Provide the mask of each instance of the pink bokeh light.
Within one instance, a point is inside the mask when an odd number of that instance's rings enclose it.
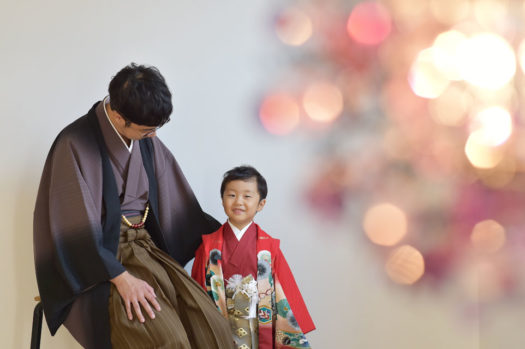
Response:
[[[364,2],[355,6],[348,19],[347,26],[348,35],[357,42],[366,45],[376,45],[382,42],[387,38],[391,31],[392,27],[391,17],[389,11],[381,4],[374,2]]]

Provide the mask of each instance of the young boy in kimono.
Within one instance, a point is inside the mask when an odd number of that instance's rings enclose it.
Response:
[[[266,203],[267,187],[266,181],[255,168],[248,166],[239,166],[225,173],[221,188],[222,203],[228,219],[216,232],[203,236],[203,242],[197,251],[192,270],[192,276],[209,294],[215,302],[220,312],[229,319],[236,347],[240,349],[299,348],[311,348],[304,334],[316,329],[309,314],[290,269],[279,247],[279,240],[273,238],[261,229],[253,220],[257,212],[261,211]]]

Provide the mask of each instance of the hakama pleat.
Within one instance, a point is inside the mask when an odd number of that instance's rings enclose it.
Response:
[[[156,247],[146,229],[132,229],[122,223],[117,258],[130,274],[145,281],[154,288],[161,309],[160,313],[155,310],[155,319],[151,319],[142,308],[142,312],[146,322],[140,323],[132,309],[134,320],[128,320],[124,303],[115,286],[111,286],[109,302],[109,311],[111,331],[111,340],[113,348],[184,349],[214,349],[233,348],[233,341],[229,324],[217,309],[215,305],[200,285],[195,282],[179,264],[163,251]],[[141,216],[129,218],[130,222],[139,223]]]

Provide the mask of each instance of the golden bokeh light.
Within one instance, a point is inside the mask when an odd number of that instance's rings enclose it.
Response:
[[[434,99],[429,102],[429,111],[432,118],[436,123],[447,126],[460,126],[464,121],[473,102],[472,98],[466,90],[455,85],[451,85],[443,92],[439,98]]]
[[[447,87],[449,83],[449,81],[434,64],[433,47],[422,51],[418,54],[411,68],[409,75],[409,83],[415,95],[422,97],[431,99],[439,97]]]
[[[434,41],[432,48],[433,60],[434,64],[447,79],[456,81],[461,80],[461,76],[458,65],[458,49],[467,39],[466,35],[456,30],[449,30],[438,35]]]
[[[477,168],[484,169],[488,169],[496,167],[501,161],[503,157],[503,150],[499,147],[494,147],[486,144],[486,138],[482,131],[477,130],[471,133],[465,145],[465,154],[472,165]]]
[[[407,221],[405,213],[397,207],[388,203],[381,203],[368,209],[363,220],[363,227],[366,234],[373,243],[384,246],[392,246],[398,243],[407,233]]]
[[[473,36],[462,43],[458,49],[458,65],[463,79],[472,85],[483,88],[493,90],[499,89],[511,81],[516,71],[516,60],[514,52],[512,48],[504,38],[492,33],[482,33]]]
[[[471,125],[471,129],[474,131],[478,131],[481,136],[481,141],[488,146],[498,146],[506,142],[509,138],[512,132],[512,119],[508,111],[501,107],[497,106],[493,106],[480,111],[473,119]]]
[[[475,225],[470,236],[471,242],[476,249],[480,251],[489,253],[493,253],[501,249],[505,243],[506,239],[506,233],[504,227],[500,224],[494,220],[485,220],[480,222]]]
[[[400,284],[409,285],[413,284],[421,278],[425,271],[425,263],[422,254],[415,248],[409,245],[403,245],[392,252],[387,261],[385,267],[388,276],[395,282]]]
[[[307,88],[303,96],[303,107],[307,115],[314,121],[326,123],[333,121],[340,115],[343,109],[343,96],[339,88],[332,84],[328,83],[317,83],[319,84],[314,84]]]
[[[267,96],[260,107],[259,115],[261,123],[268,132],[278,135],[284,135],[289,133],[297,127],[300,119],[300,110],[298,104],[293,97],[283,93],[279,94],[275,94]]]
[[[293,46],[299,46],[305,43],[312,36],[313,28],[312,22],[309,16],[302,11],[296,8],[289,8],[281,13],[278,17],[275,30],[278,37],[284,43]]]

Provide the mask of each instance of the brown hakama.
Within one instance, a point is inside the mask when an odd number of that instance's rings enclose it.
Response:
[[[156,247],[146,229],[133,229],[122,223],[117,258],[130,274],[145,281],[154,288],[157,300],[161,307],[161,312],[154,311],[156,316],[153,320],[142,310],[145,319],[145,323],[140,323],[133,311],[133,320],[128,320],[124,303],[115,286],[111,286],[109,302],[109,310],[111,333],[111,340],[113,348],[151,348],[168,349],[183,348],[214,349],[233,348],[233,342],[228,322],[220,313],[205,291],[192,279],[182,267],[163,251]],[[141,216],[129,218],[131,224],[140,222]]]

